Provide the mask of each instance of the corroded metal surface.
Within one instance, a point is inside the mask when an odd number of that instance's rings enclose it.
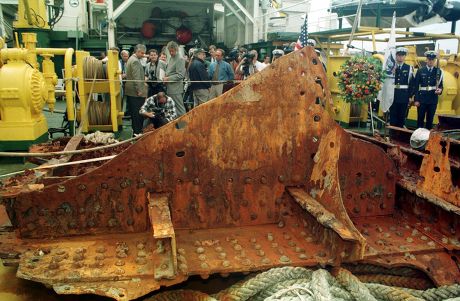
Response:
[[[432,133],[426,147],[428,154],[425,155],[420,170],[420,174],[422,178],[418,183],[418,187],[431,192],[437,196],[442,198],[455,205],[456,206],[460,206],[460,189],[453,185],[449,159],[450,142],[449,139],[443,140],[440,134]]]
[[[438,284],[452,283],[460,279],[460,273],[452,257],[440,256],[446,246],[451,253],[460,248],[455,242],[457,234],[447,231],[444,224],[420,218],[398,195],[396,183],[401,177],[392,159],[380,147],[353,137],[339,127],[323,108],[331,101],[325,74],[313,49],[307,47],[284,57],[217,99],[201,105],[176,121],[148,134],[131,147],[100,167],[77,177],[32,189],[26,185],[4,194],[3,203],[18,237],[11,234],[0,247],[3,255],[13,250],[22,255],[19,264],[18,276],[51,285],[60,293],[91,293],[109,296],[119,300],[133,299],[155,289],[185,281],[191,274],[207,278],[210,274],[255,271],[283,265],[312,266],[366,261],[386,266],[405,265],[416,267],[426,273]],[[423,230],[427,239],[414,239],[405,249],[400,246],[414,232],[428,227],[433,235]],[[457,212],[436,207],[441,218],[454,222],[457,230]],[[437,265],[428,265],[429,260],[418,260],[419,256],[436,256],[443,259]],[[444,277],[432,269],[437,266],[449,269]],[[419,199],[420,204],[436,205]]]

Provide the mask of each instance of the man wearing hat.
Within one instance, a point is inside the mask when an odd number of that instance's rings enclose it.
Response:
[[[422,68],[417,72],[414,85],[415,90],[414,103],[417,108],[417,127],[422,128],[431,129],[438,101],[438,96],[442,93],[443,87],[443,74],[439,67],[435,67],[435,61],[438,54],[434,51],[426,51],[425,55],[427,59],[426,66]],[[426,116],[426,126],[423,124]]]
[[[390,108],[390,123],[392,126],[403,127],[405,123],[405,120],[410,97],[412,97],[414,80],[412,67],[404,62],[409,49],[402,47],[398,47],[396,50],[396,62],[394,74],[395,78],[395,84],[394,97],[393,102]]]
[[[194,51],[193,55],[193,59],[188,71],[189,73],[189,78],[191,82],[191,86],[190,87],[192,91],[194,100],[197,106],[209,100],[209,96],[210,90],[211,85],[209,81],[210,79],[207,71],[205,62],[206,54],[205,49],[199,48]]]
[[[272,52],[273,57],[272,58],[272,62],[273,62],[277,59],[284,55],[284,51],[280,49],[274,49]]]

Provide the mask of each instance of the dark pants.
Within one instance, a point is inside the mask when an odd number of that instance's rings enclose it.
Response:
[[[163,115],[159,115],[152,118],[149,118],[151,123],[153,124],[155,129],[159,128],[164,125],[168,123],[168,121]]]
[[[143,125],[143,121],[144,117],[139,114],[140,107],[141,108],[145,101],[145,97],[140,97],[128,96],[127,99],[127,106],[131,115],[131,120],[132,124],[133,134],[138,134],[142,132]]]
[[[394,101],[390,108],[390,125],[398,127],[403,127],[405,124],[405,120],[407,113],[408,103],[396,103]]]
[[[433,124],[433,121],[437,106],[437,104],[425,104],[421,103],[419,107],[417,109],[417,128],[422,128],[431,129]],[[424,121],[426,115],[426,126],[424,126]]]

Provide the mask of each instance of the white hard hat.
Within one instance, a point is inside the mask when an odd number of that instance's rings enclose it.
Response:
[[[426,144],[429,139],[430,134],[430,130],[423,128],[417,128],[412,134],[410,138],[410,144],[412,148],[417,149],[424,149],[424,148]]]

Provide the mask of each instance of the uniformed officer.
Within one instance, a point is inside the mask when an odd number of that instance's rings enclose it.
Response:
[[[272,62],[273,62],[277,59],[284,55],[284,51],[280,49],[274,49],[272,52]]]
[[[396,62],[394,74],[395,78],[395,82],[394,99],[392,104],[390,108],[390,123],[392,126],[403,127],[405,122],[409,100],[413,93],[413,86],[414,82],[412,66],[404,63],[406,56],[408,52],[408,49],[403,47],[398,47],[396,50]]]
[[[437,55],[435,51],[426,51],[425,55],[427,59],[426,66],[422,68],[417,72],[414,83],[415,91],[414,103],[417,108],[417,127],[431,129],[438,101],[438,96],[442,93],[443,87],[443,75],[442,70],[434,66]],[[423,124],[426,116],[426,126]]]

